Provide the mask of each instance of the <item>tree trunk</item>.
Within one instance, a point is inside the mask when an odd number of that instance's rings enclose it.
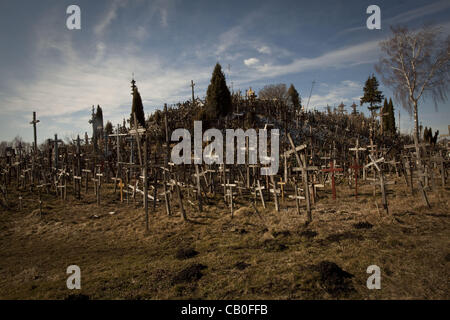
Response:
[[[420,139],[419,134],[419,129],[418,114],[418,110],[417,101],[414,101],[414,140],[417,157],[417,161],[419,166],[420,166],[420,160],[421,160],[419,143]]]

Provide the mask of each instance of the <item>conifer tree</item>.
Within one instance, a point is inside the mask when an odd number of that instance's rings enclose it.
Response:
[[[97,132],[97,137],[102,137],[103,135],[103,127],[104,129],[103,122],[103,115],[102,108],[98,105],[96,110],[95,119],[95,129]]]
[[[113,133],[113,130],[112,123],[109,121],[108,120],[105,126],[105,133],[109,135]]]
[[[379,85],[378,81],[374,75],[368,77],[368,79],[365,84],[364,89],[364,94],[362,98],[361,96],[360,103],[362,106],[364,103],[368,103],[369,105],[368,109],[372,112],[372,117],[375,117],[376,109],[377,111],[380,107],[379,103],[381,103],[383,98],[382,92],[378,89]]]
[[[301,99],[298,92],[297,91],[293,84],[292,83],[288,90],[287,95],[288,93],[288,98],[292,104],[292,105],[296,111],[297,110],[301,107]]]
[[[132,97],[133,95],[132,104],[132,108],[130,118],[130,127],[133,128],[134,126],[134,118],[133,113],[136,113],[136,118],[138,125],[140,125],[145,128],[145,120],[144,109],[141,97],[139,92],[137,86],[135,86],[135,82],[133,79],[132,84]]]
[[[214,69],[211,80],[210,84],[207,89],[206,106],[206,114],[209,119],[215,119],[221,116],[225,116],[232,111],[231,95],[226,83],[225,77],[222,71],[221,65],[217,63]]]
[[[395,135],[396,129],[395,115],[393,103],[391,98],[390,97],[388,104],[388,115],[385,117],[388,119],[387,124],[388,124],[387,129],[387,131]]]
[[[383,132],[387,132],[389,127],[389,120],[387,116],[386,115],[382,117],[383,121]],[[387,99],[385,98],[383,103],[383,107],[381,112],[384,114],[389,113],[389,107]]]

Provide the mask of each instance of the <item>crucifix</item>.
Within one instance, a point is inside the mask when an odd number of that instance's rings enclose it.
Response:
[[[330,168],[320,170],[323,172],[329,172],[331,173],[332,191],[332,195],[334,201],[336,198],[335,179],[335,172],[340,172],[344,170],[341,168],[335,168],[332,160],[329,164]]]
[[[58,147],[59,143],[63,143],[63,141],[62,140],[58,140],[57,134],[55,134],[55,139],[53,140],[49,139],[49,142],[54,143],[54,165],[57,170],[58,168],[58,157],[59,159]]]
[[[36,117],[36,112],[33,112],[33,120],[29,123],[33,125],[34,139],[34,152],[37,153],[37,129],[36,124],[40,122],[40,120],[37,120]]]

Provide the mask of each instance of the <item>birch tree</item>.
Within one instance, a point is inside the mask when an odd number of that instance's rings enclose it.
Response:
[[[443,102],[447,100],[447,92],[449,87],[450,73],[450,35],[443,39],[440,27],[426,26],[417,31],[411,31],[404,27],[391,27],[392,37],[380,43],[382,56],[375,67],[376,71],[381,74],[383,83],[392,89],[396,99],[414,117],[414,139],[417,157],[420,163],[418,106],[420,101],[430,98],[434,101],[436,108],[438,102]]]

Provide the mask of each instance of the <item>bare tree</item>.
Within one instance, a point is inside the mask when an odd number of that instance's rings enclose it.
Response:
[[[450,73],[450,36],[443,40],[441,36],[441,30],[437,27],[427,26],[417,31],[411,31],[404,27],[391,27],[393,34],[391,38],[380,43],[383,54],[375,68],[377,72],[381,74],[383,83],[392,89],[396,98],[409,113],[414,115],[414,138],[417,156],[420,162],[419,137],[418,103],[421,98],[432,98],[436,107],[438,102],[443,102],[447,100],[447,91],[449,87]]]
[[[262,88],[259,92],[258,95],[260,99],[274,100],[275,99],[284,103],[286,103],[288,99],[288,92],[285,84],[273,84],[271,85],[267,85]]]

